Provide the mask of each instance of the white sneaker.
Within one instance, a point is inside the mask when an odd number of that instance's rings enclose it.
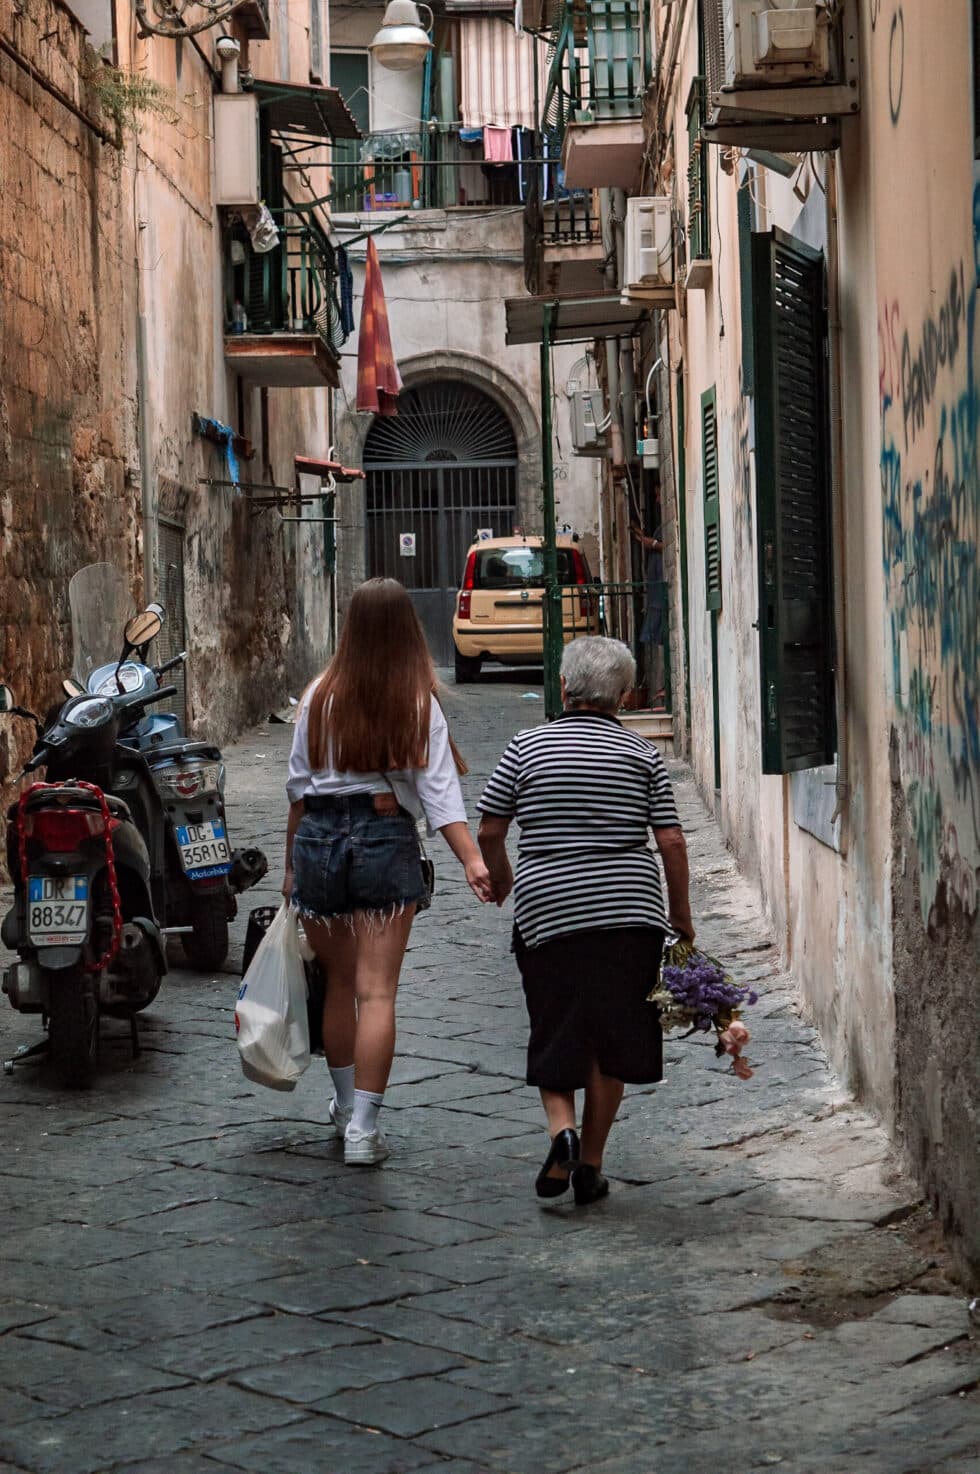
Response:
[[[346,1165],[373,1165],[384,1161],[391,1153],[380,1130],[368,1133],[357,1130],[349,1125],[346,1130],[344,1140],[344,1160]]]
[[[343,1138],[352,1118],[352,1109],[347,1110],[341,1109],[338,1105],[336,1098],[332,1098],[328,1111],[329,1118],[338,1137]]]

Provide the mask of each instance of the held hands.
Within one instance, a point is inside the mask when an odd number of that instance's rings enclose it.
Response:
[[[486,903],[496,899],[487,867],[480,854],[476,853],[464,863],[464,870],[467,882],[473,892],[482,903]]]

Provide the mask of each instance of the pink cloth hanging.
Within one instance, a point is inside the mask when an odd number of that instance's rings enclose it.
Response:
[[[513,160],[513,141],[511,128],[488,126],[484,128],[484,145],[486,161],[496,163],[509,162]]]

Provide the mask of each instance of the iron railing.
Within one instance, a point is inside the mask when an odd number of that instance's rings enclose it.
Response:
[[[546,716],[556,716],[560,705],[558,674],[564,647],[571,639],[592,633],[614,638],[626,644],[636,659],[637,679],[623,706],[627,709],[671,711],[671,683],[668,584],[649,585],[642,581],[614,583],[597,581],[587,586],[554,585],[544,591],[544,641]]]
[[[331,206],[336,213],[400,212],[424,209],[451,209],[470,206],[519,207],[535,196],[543,204],[544,238],[550,243],[578,243],[599,239],[598,215],[590,192],[565,190],[560,183],[558,150],[546,151],[538,140],[532,156],[502,163],[488,162],[483,156],[481,143],[465,143],[457,130],[441,128],[419,133],[375,133],[358,142],[334,146]]]
[[[689,145],[688,180],[688,261],[710,258],[709,178],[707,163],[707,144],[703,135],[705,115],[705,78],[697,75],[692,82],[687,102],[688,139]]]
[[[565,0],[560,27],[556,34],[544,99],[542,124],[545,134],[559,143],[571,121],[598,122],[641,117],[644,94],[653,74],[648,39],[650,32],[650,0],[588,0],[584,7],[580,0]]]
[[[244,284],[240,294],[236,296],[234,280],[229,284],[228,321],[230,330],[259,334],[290,332],[318,336],[329,349],[336,353],[344,340],[333,251],[323,233],[309,225],[287,224],[278,221],[279,243],[274,250],[261,254],[245,246]],[[242,303],[244,322],[236,311],[236,301]]]

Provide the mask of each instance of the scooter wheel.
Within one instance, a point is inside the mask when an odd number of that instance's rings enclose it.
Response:
[[[97,1069],[99,1044],[99,1008],[93,978],[90,974],[70,972],[49,976],[49,1020],[50,1056],[56,1072],[66,1087],[83,1088],[91,1084]]]
[[[194,895],[192,899],[190,916],[193,932],[182,934],[181,941],[185,955],[190,966],[197,971],[213,971],[221,967],[227,956],[229,945],[229,927],[225,907],[225,899],[221,890],[217,890],[208,897]]]

